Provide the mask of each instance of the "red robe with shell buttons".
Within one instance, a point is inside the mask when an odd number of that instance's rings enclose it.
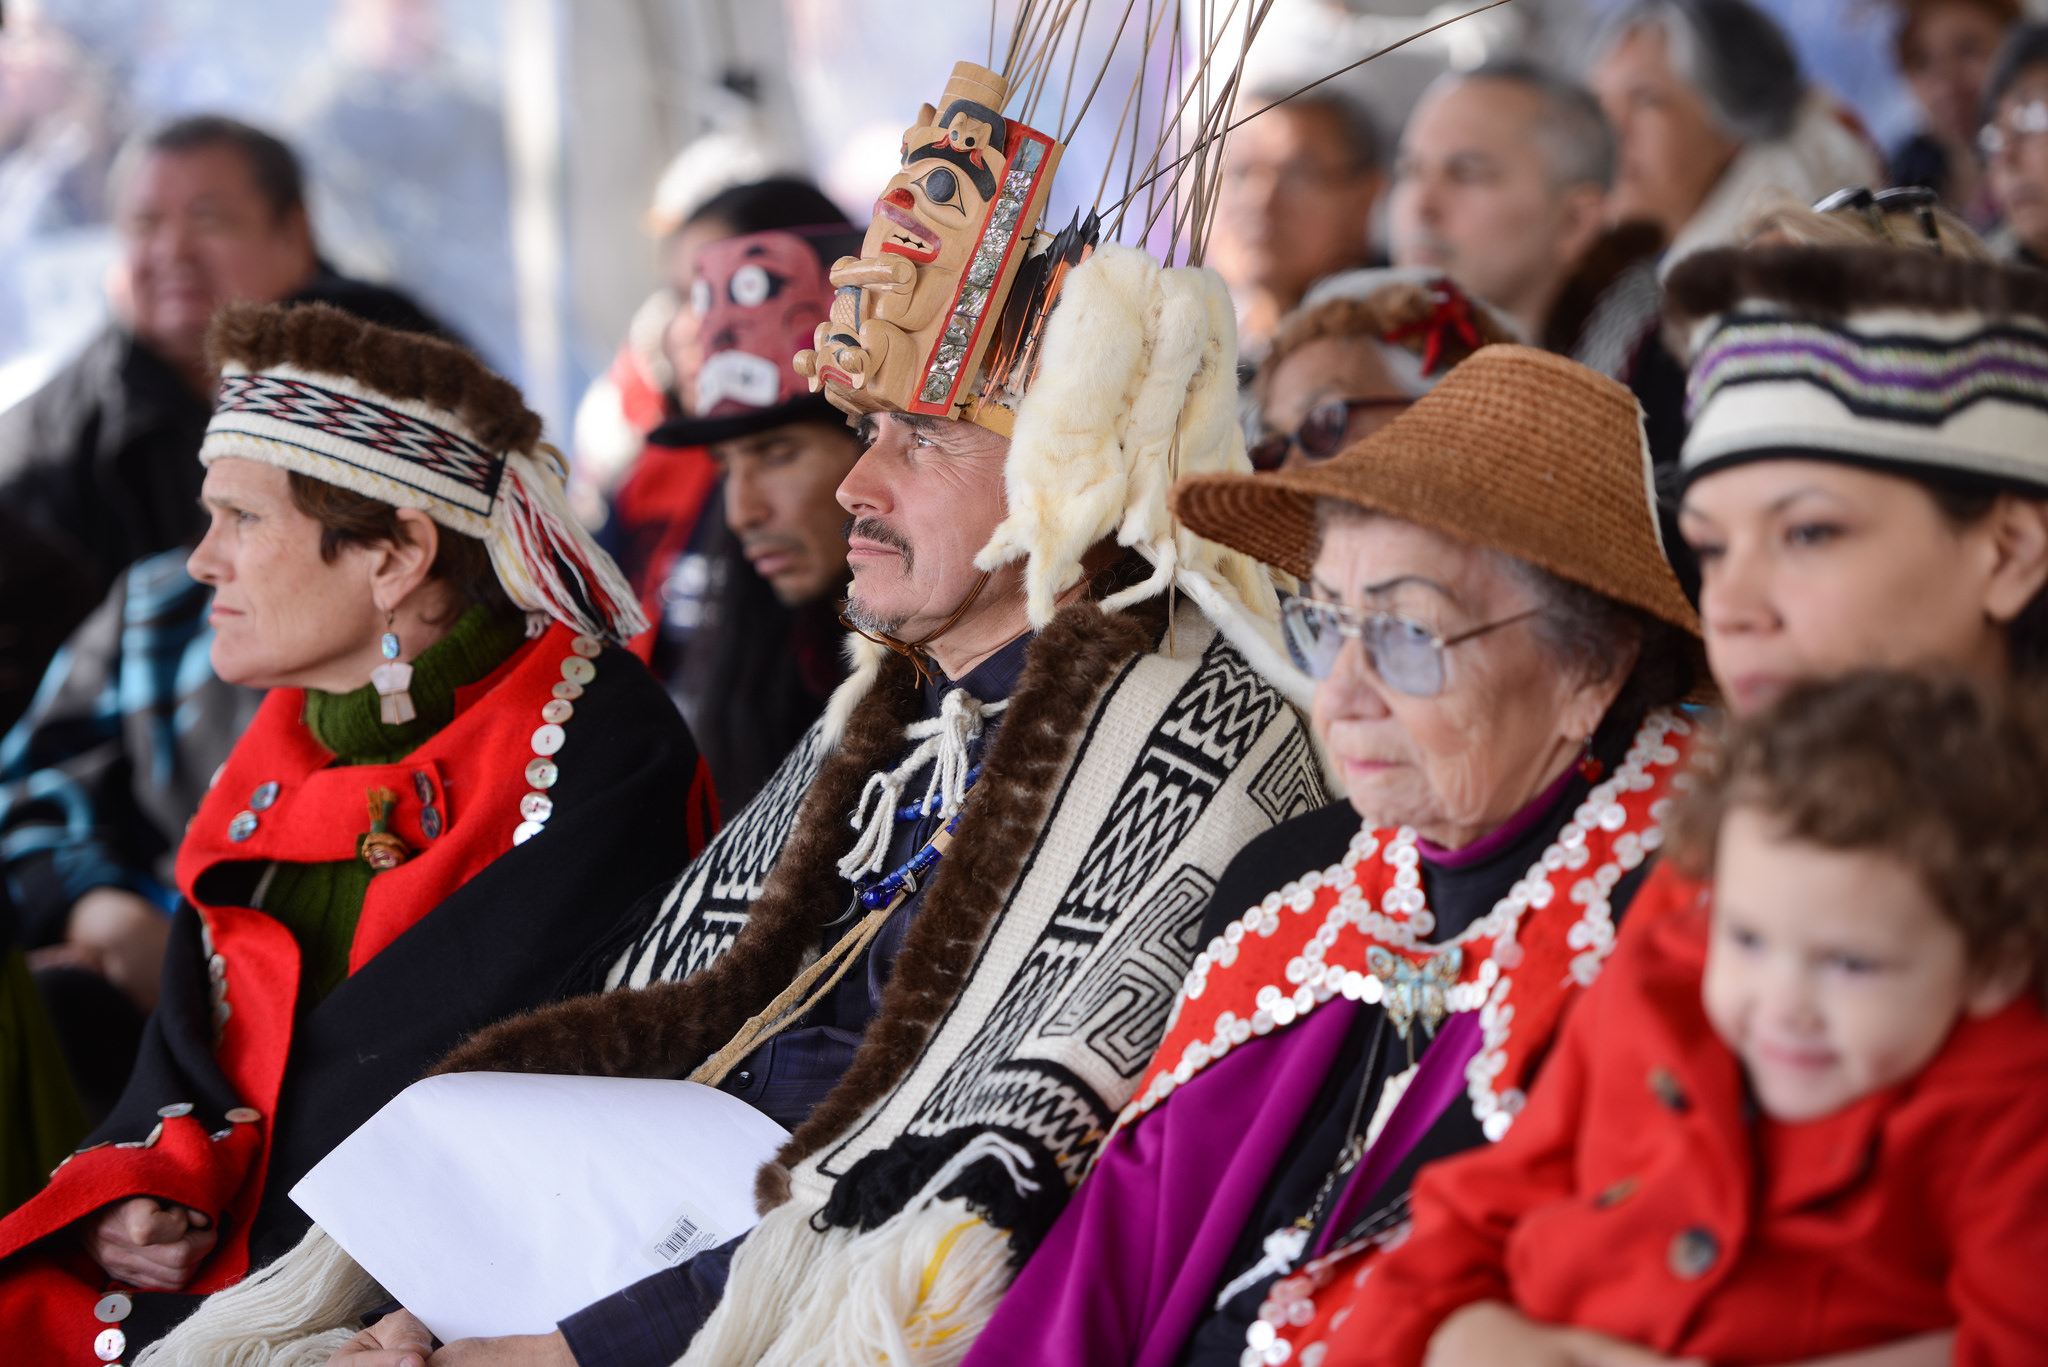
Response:
[[[306,1226],[286,1192],[325,1152],[463,1038],[493,1020],[591,986],[643,894],[665,887],[708,837],[713,818],[695,745],[665,693],[635,658],[555,626],[456,696],[454,719],[399,762],[338,767],[303,724],[301,690],[272,691],[189,825],[176,870],[185,900],[173,922],[162,995],[128,1088],[106,1123],[38,1195],[0,1223],[0,1345],[8,1362],[90,1361],[100,1323],[93,1308],[110,1284],[67,1227],[111,1202],[143,1194],[178,1203],[212,1216],[221,1236],[184,1294],[133,1293],[130,1354],[212,1292],[286,1251]],[[368,792],[380,786],[399,796],[391,824],[413,856],[371,879],[351,945],[348,978],[317,1003],[298,1009],[299,946],[282,923],[242,902],[262,865],[350,860],[369,823]],[[535,785],[529,778],[545,706],[571,713],[539,743],[556,769],[541,827],[514,845]],[[238,841],[231,830],[245,812],[256,828]],[[274,782],[277,796],[259,811],[254,797]]]
[[[1803,1125],[1753,1118],[1738,1060],[1712,1031],[1700,1003],[1708,914],[1697,902],[1645,924],[1633,921],[1609,967],[1573,1015],[1522,1116],[1501,1143],[1428,1169],[1415,1190],[1413,1234],[1367,1277],[1328,1353],[1331,1363],[1420,1363],[1433,1332],[1454,1309],[1481,1300],[1508,1301],[1536,1320],[1595,1330],[1666,1354],[1724,1365],[1805,1361],[1956,1328],[1954,1362],[1971,1367],[2039,1362],[2048,1356],[2048,1087],[2048,1018],[2031,998],[1986,1019],[1961,1019],[1936,1059],[1916,1077]]]

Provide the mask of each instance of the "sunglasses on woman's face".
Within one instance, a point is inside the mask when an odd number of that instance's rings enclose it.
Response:
[[[1380,397],[1374,398],[1328,400],[1313,407],[1293,433],[1270,433],[1252,445],[1247,451],[1254,469],[1263,472],[1277,470],[1285,463],[1291,450],[1298,446],[1306,460],[1317,461],[1328,459],[1342,449],[1353,416],[1358,412],[1407,408],[1413,401],[1405,397]]]
[[[1386,611],[1357,611],[1336,604],[1303,596],[1284,600],[1281,614],[1287,644],[1295,663],[1317,682],[1331,677],[1346,638],[1362,642],[1370,668],[1389,689],[1411,697],[1430,698],[1442,693],[1446,681],[1444,651],[1537,615],[1534,608],[1448,636],[1426,625]]]

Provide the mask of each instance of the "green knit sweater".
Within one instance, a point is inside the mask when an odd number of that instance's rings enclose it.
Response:
[[[335,766],[391,764],[414,752],[454,718],[456,690],[488,676],[523,640],[523,622],[517,617],[495,617],[482,607],[471,607],[445,637],[415,657],[410,692],[417,714],[413,722],[392,726],[382,723],[380,699],[370,684],[340,696],[308,690],[302,719],[317,741],[335,755]],[[274,865],[262,898],[262,909],[290,929],[301,950],[299,1009],[309,1009],[348,976],[350,950],[373,872],[360,858],[328,863]],[[366,788],[362,829],[369,830],[368,792]]]

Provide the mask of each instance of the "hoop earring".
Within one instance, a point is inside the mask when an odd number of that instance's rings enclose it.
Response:
[[[387,628],[381,637],[380,647],[384,662],[371,671],[371,682],[380,697],[380,716],[384,725],[400,725],[413,721],[417,714],[408,689],[413,677],[413,665],[399,661],[400,641],[392,627],[396,612],[387,612]]]

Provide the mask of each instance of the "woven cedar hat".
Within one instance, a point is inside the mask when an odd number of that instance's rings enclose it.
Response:
[[[1521,345],[1484,346],[1391,423],[1326,462],[1297,470],[1251,476],[1213,475],[1184,479],[1175,487],[1174,510],[1192,530],[1307,580],[1318,543],[1317,502],[1325,497],[1415,523],[1478,546],[1497,550],[1697,635],[1698,621],[1664,557],[1649,494],[1649,462],[1639,409],[1626,387],[1565,358]]]

